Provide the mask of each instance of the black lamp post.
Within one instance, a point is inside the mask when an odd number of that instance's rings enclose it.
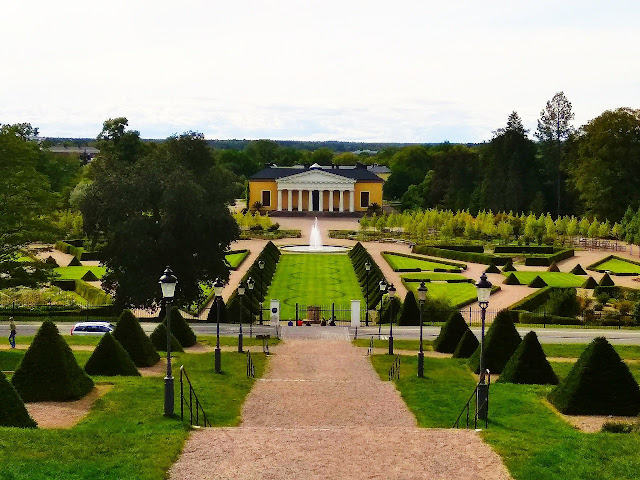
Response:
[[[245,285],[243,281],[241,281],[238,286],[237,290],[240,300],[240,318],[238,342],[238,352],[243,354],[243,337],[242,328],[243,306],[243,299],[245,292]]]
[[[166,376],[164,380],[165,385],[164,396],[164,416],[172,416],[174,412],[174,380],[172,376],[171,357],[171,304],[174,296],[177,279],[168,265],[159,280],[166,309],[166,313],[167,323],[166,327],[167,333],[167,369]]]
[[[386,293],[387,285],[383,278],[379,283],[379,289],[381,293],[380,301],[380,305],[378,317],[379,332],[379,340],[381,335],[382,315],[382,311],[384,294]]]
[[[371,269],[371,263],[367,260],[365,264],[366,276],[366,305],[365,322],[365,326],[369,326],[369,307],[368,309],[369,301],[369,273]]]
[[[390,312],[390,325],[389,348],[389,355],[393,355],[393,328],[392,330],[393,324],[393,301],[395,294],[396,290],[392,282],[388,289],[388,293],[390,301],[390,306],[389,304]]]
[[[265,262],[263,260],[259,260],[258,265],[260,272],[260,311],[259,321],[261,326],[263,323],[263,302],[264,298],[263,285],[263,271],[265,266]]]
[[[428,289],[427,288],[423,280],[417,290],[420,308],[420,313],[419,317],[420,325],[420,341],[418,357],[418,370],[417,375],[420,379],[424,377],[424,362],[423,339],[423,306],[425,302]]]
[[[486,311],[488,306],[492,285],[488,280],[484,272],[476,286],[478,302],[481,309],[481,334],[480,351],[479,374],[479,381],[477,389],[477,403],[476,407],[479,419],[486,420],[488,412],[488,385],[485,380],[484,363],[484,340]]]
[[[253,291],[255,283],[252,277],[249,277],[246,283],[248,288],[250,292]],[[251,313],[250,320],[250,337],[252,337],[252,327],[253,321],[256,319],[252,316],[255,314]]]
[[[221,361],[220,340],[219,336],[220,328],[220,303],[222,300],[222,291],[224,287],[224,283],[217,277],[213,286],[215,294],[215,299],[217,307],[217,319],[216,338],[215,361],[215,371],[217,374],[221,374]]]

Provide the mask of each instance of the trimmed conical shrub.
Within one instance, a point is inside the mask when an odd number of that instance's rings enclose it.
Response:
[[[549,267],[548,267],[547,271],[550,272],[560,272],[560,270],[556,263],[554,262],[553,261]]]
[[[503,284],[510,285],[521,285],[521,283],[518,279],[516,275],[512,272],[507,276],[503,282]]]
[[[582,288],[587,289],[595,289],[598,285],[597,281],[593,278],[594,277],[589,276],[582,285]]]
[[[97,276],[90,270],[89,270],[80,278],[83,280],[89,282],[93,281],[97,281],[99,280]]]
[[[601,279],[599,283],[599,286],[615,286],[615,284],[609,275],[610,274],[605,273],[603,277]]]
[[[154,330],[149,337],[157,351],[166,352],[167,337],[167,331],[166,327],[164,323],[160,323]],[[180,343],[176,337],[171,333],[171,348],[172,352],[182,352],[184,351]]]
[[[85,366],[85,371],[91,375],[118,376],[138,376],[140,375],[134,363],[126,351],[122,346],[110,333],[106,333],[102,338],[92,353]]]
[[[247,306],[247,302],[243,300],[241,305],[240,297],[236,295],[232,298],[231,298],[226,306],[226,319],[227,323],[232,323],[236,324],[240,323],[241,316],[242,314],[242,323],[246,324],[250,323],[251,317],[251,313]]]
[[[55,267],[58,267],[58,263],[51,255],[46,258],[45,262],[47,265],[51,265]]]
[[[453,354],[453,358],[469,358],[475,351],[479,347],[479,342],[476,337],[470,329],[467,329],[457,346]]]
[[[22,400],[12,384],[6,378],[4,374],[0,370],[0,426],[5,427],[34,428],[37,426],[36,422],[31,418]]]
[[[534,331],[530,331],[523,339],[518,347],[505,366],[498,381],[503,382],[522,384],[548,384],[557,385],[559,381],[547,359]]]
[[[509,272],[516,271],[515,267],[513,265],[512,259],[510,258],[508,258],[505,264],[502,269],[502,272]]]
[[[393,323],[396,323],[397,316],[402,306],[401,302],[398,297],[394,296],[391,300],[386,299],[383,303],[381,318],[379,318],[378,323],[389,324],[392,317],[393,319]]]
[[[93,389],[94,383],[78,364],[70,348],[60,334],[56,326],[49,320],[45,320],[35,336],[31,345],[25,354],[13,376],[11,382],[25,402],[44,401],[64,401],[75,400],[83,397]]]
[[[574,268],[569,272],[575,275],[587,275],[587,273],[580,264],[575,265],[577,266],[572,267]]]
[[[485,336],[484,355],[484,363],[483,367],[493,373],[500,374],[503,370],[505,365],[516,350],[521,342],[521,338],[511,320],[509,311],[503,310],[497,314],[488,331]],[[470,358],[468,364],[474,373],[479,373],[480,351],[479,346]]]
[[[548,285],[538,274],[528,285],[528,287],[535,288],[542,288],[548,286]]]
[[[442,327],[438,336],[433,343],[433,349],[438,352],[445,353],[454,353],[463,336],[469,329],[468,325],[459,311],[454,311]]]
[[[171,332],[180,343],[182,347],[190,347],[196,344],[197,340],[196,336],[182,315],[178,307],[173,306],[171,310]],[[165,317],[162,323],[166,325],[167,321]]]
[[[493,263],[491,263],[487,269],[486,268],[485,273],[494,273],[498,274],[501,273],[499,268]]]
[[[217,306],[219,302],[220,310],[220,323],[228,323],[227,318],[227,307],[223,299],[221,297],[215,298],[211,304],[207,317],[207,323],[217,323],[217,319],[218,311]]]
[[[82,266],[82,264],[78,258],[74,256],[68,265],[69,266]]]
[[[618,354],[605,338],[597,337],[589,344],[564,380],[549,394],[548,399],[561,413],[580,415],[607,415],[634,416],[640,414],[640,389],[628,367],[620,358]]]
[[[120,316],[113,334],[114,338],[118,341],[127,352],[137,367],[148,367],[154,365],[161,359],[151,341],[144,332],[139,322],[130,310],[124,310]]]
[[[408,291],[397,318],[397,324],[400,326],[416,326],[420,324],[420,312],[418,304],[412,291]]]

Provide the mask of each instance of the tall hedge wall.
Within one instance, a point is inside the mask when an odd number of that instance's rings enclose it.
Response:
[[[375,309],[379,303],[382,296],[379,287],[379,282],[386,279],[381,270],[373,258],[362,244],[359,242],[349,251],[348,255],[351,261],[363,294],[366,300],[368,288],[368,309]],[[367,274],[365,266],[367,261],[372,265],[368,275],[368,283],[367,280]]]

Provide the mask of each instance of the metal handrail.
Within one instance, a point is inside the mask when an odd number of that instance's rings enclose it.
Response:
[[[400,379],[400,363],[401,363],[399,355],[396,355],[395,358],[394,362],[389,371],[388,377],[390,381],[394,379]]]
[[[255,366],[249,350],[247,350],[247,364],[246,369],[247,377],[255,378]]]
[[[482,411],[486,404],[486,410],[487,414],[485,419],[485,428],[488,428],[488,418],[489,398],[487,394],[486,402],[479,406],[478,407],[477,402],[478,383],[475,388],[468,401],[465,405],[454,423],[452,428],[460,428],[460,420],[466,411],[466,424],[465,428],[469,428],[470,412],[470,406],[475,397],[476,401],[472,403],[477,407],[472,419],[473,423],[473,428],[477,430],[478,416],[480,411]],[[487,369],[485,373],[487,377],[487,387],[488,389],[491,383],[490,376],[490,371]],[[484,380],[484,374],[480,376],[480,381]]]
[[[185,403],[187,400],[184,393],[184,385],[183,376],[185,378],[189,388],[189,397],[188,402],[190,425],[195,426],[211,427],[212,426],[208,419],[204,410],[194,390],[186,371],[182,365],[180,368],[180,402],[181,420],[184,421],[184,413]],[[195,424],[194,421],[194,406],[193,401],[195,398]],[[202,414],[200,417],[200,411]]]

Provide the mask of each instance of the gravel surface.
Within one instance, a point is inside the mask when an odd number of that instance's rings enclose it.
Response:
[[[267,373],[254,387],[243,407],[243,422],[240,428],[211,428],[194,431],[187,442],[182,455],[170,471],[170,479],[401,479],[418,478],[441,479],[506,479],[510,478],[498,455],[471,430],[417,429],[415,420],[392,383],[381,381],[365,355],[366,350],[354,347],[348,342],[342,329],[285,328],[283,332],[284,342],[273,349],[275,354],[270,360]],[[326,338],[306,339],[320,333]]]

